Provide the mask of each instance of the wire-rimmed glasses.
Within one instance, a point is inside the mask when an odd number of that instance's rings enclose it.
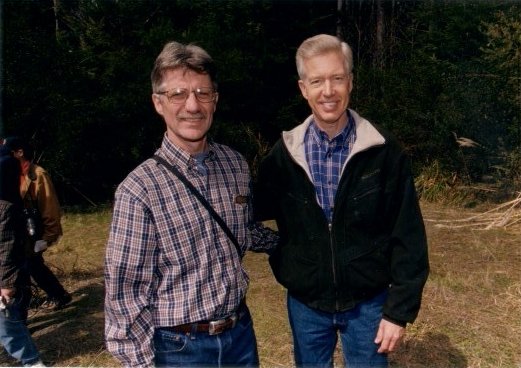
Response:
[[[214,102],[217,94],[213,88],[207,87],[200,87],[195,89],[179,88],[174,88],[167,91],[162,91],[155,93],[161,95],[165,95],[170,103],[175,104],[180,104],[185,103],[192,91],[198,101],[204,103]]]

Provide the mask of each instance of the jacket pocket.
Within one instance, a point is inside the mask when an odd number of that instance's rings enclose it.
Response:
[[[341,258],[343,261],[340,269],[342,274],[341,279],[348,280],[348,284],[357,289],[359,293],[369,292],[372,290],[380,290],[388,286],[390,282],[390,266],[389,245],[387,240],[381,240],[370,243],[365,246],[351,247],[345,252]]]
[[[297,231],[301,234],[299,237],[304,237],[311,241],[314,236],[309,234],[303,235],[311,230],[307,223],[309,221],[299,214],[307,213],[310,217],[313,216],[311,213],[313,205],[312,199],[292,193],[287,192],[281,199],[280,209],[284,214],[279,218],[286,222],[284,228],[286,228],[290,231]]]
[[[297,249],[297,247],[284,247],[278,250],[269,259],[271,265],[275,276],[278,282],[288,289],[293,295],[298,296],[305,295],[307,299],[318,290],[319,280],[319,265],[317,260],[303,257]]]
[[[383,215],[381,212],[381,203],[383,203],[382,194],[382,188],[379,183],[370,187],[360,188],[358,189],[363,189],[348,199],[348,208],[351,208],[350,212],[355,222],[365,223],[365,226],[371,226]]]

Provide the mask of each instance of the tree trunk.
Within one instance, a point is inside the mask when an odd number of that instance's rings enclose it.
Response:
[[[61,5],[60,0],[53,0],[53,4],[55,20],[55,34],[56,42],[59,42],[60,36],[60,32],[59,19],[60,9]]]
[[[344,40],[342,20],[343,10],[344,0],[337,0],[337,23],[336,36],[341,39]]]
[[[376,3],[377,8],[376,17],[377,17],[376,21],[375,56],[375,67],[380,68],[378,69],[383,69],[384,65],[384,21],[384,12],[383,7],[382,0],[377,0]]]

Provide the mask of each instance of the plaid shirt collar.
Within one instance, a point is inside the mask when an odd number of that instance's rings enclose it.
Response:
[[[307,139],[312,139],[320,148],[324,153],[328,151],[328,147],[334,150],[339,146],[344,150],[350,147],[349,137],[353,130],[354,126],[354,121],[349,114],[347,124],[338,134],[331,139],[328,136],[328,135],[317,126],[314,120],[310,123],[308,130],[309,138]]]
[[[180,167],[184,170],[190,170],[194,168],[198,165],[196,158],[186,151],[176,145],[170,141],[165,133],[162,144],[161,149],[165,158],[172,164],[176,165]],[[216,159],[216,155],[215,150],[213,146],[213,142],[209,140],[208,145],[208,152],[206,156],[203,161],[213,161]]]
[[[326,133],[320,130],[313,120],[309,126],[304,139],[305,153],[317,195],[317,199],[328,221],[332,221],[335,194],[340,180],[343,165],[347,158],[356,139],[355,121],[348,111],[348,121],[343,130],[330,140]]]

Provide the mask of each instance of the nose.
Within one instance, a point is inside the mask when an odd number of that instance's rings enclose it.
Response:
[[[323,90],[323,94],[327,96],[330,96],[334,94],[334,89],[332,84],[330,80],[326,80],[324,84]]]
[[[195,93],[192,91],[191,91],[188,96],[186,101],[185,102],[185,107],[187,111],[194,112],[195,110],[195,112],[199,110],[199,103],[196,97],[195,98]]]

